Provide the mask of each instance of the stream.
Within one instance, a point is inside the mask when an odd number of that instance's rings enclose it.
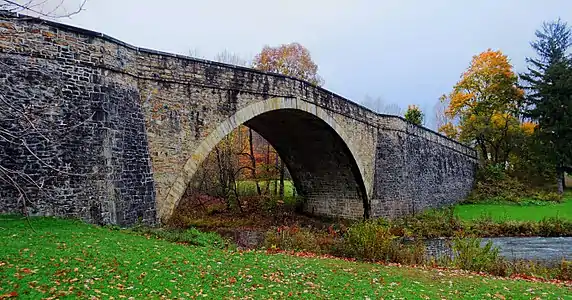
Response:
[[[500,251],[500,255],[509,259],[520,259],[544,261],[554,263],[559,262],[563,259],[572,260],[572,237],[501,237],[497,238],[482,239],[484,241],[489,240],[493,241],[493,245],[499,247]]]
[[[481,246],[485,246],[488,241],[492,241],[493,247],[499,247],[499,255],[509,260],[528,260],[541,262],[549,265],[559,263],[564,259],[569,261],[572,260],[572,237],[496,237],[494,238],[482,238],[481,242]],[[428,256],[439,257],[452,254],[450,239],[440,238],[438,239],[432,239],[425,241]]]
[[[531,260],[552,264],[558,263],[563,259],[572,260],[572,237],[498,237],[496,238],[482,238],[482,245],[485,245],[488,240],[492,241],[493,245],[499,248],[499,254],[504,257],[510,260],[516,260],[520,259]],[[264,239],[264,233],[253,230],[226,232],[224,235],[232,239],[240,248],[247,249],[256,248],[260,246]],[[426,241],[427,254],[433,256],[449,255],[452,253],[449,240],[445,239],[432,239]]]

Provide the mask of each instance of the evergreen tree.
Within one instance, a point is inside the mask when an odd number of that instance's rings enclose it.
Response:
[[[423,124],[424,116],[423,112],[421,110],[418,106],[414,105],[409,105],[407,111],[404,116],[406,120],[412,123],[420,126]]]
[[[538,123],[539,129],[537,133],[556,168],[558,191],[562,194],[564,187],[564,171],[572,165],[572,66],[570,57],[567,52],[572,43],[572,35],[570,27],[564,22],[560,20],[544,23],[541,29],[535,32],[537,39],[530,44],[536,52],[539,58],[527,58],[528,65],[528,72],[521,75],[521,79],[526,83],[527,95],[527,107],[525,115]]]

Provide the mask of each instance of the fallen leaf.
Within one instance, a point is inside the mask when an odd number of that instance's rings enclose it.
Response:
[[[19,294],[15,291],[13,291],[11,292],[6,294],[0,295],[0,299],[5,299],[15,297],[19,296],[17,295]]]

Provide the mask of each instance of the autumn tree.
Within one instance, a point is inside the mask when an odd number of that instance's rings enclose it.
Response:
[[[265,46],[259,54],[255,56],[253,63],[253,68],[264,71],[295,77],[309,82],[315,85],[319,86],[323,85],[324,81],[318,74],[318,67],[311,57],[309,50],[300,44],[293,42],[295,43],[285,44],[275,47]]]
[[[409,105],[407,110],[404,116],[406,120],[414,124],[418,125],[422,125],[424,119],[424,115],[420,108],[418,106],[414,105]]]
[[[563,193],[565,182],[564,172],[572,170],[572,65],[568,50],[572,44],[572,35],[570,27],[564,21],[559,20],[552,22],[544,23],[541,29],[535,32],[537,39],[530,44],[537,54],[537,58],[527,58],[528,66],[528,72],[520,75],[527,90],[527,106],[526,115],[538,123],[538,138],[545,143],[542,151],[547,152],[556,169],[559,193]]]
[[[256,172],[257,168],[256,167],[257,164],[256,155],[254,151],[253,134],[253,130],[250,128],[248,128],[248,148],[249,150],[248,154],[246,154],[246,152],[241,153],[241,154],[246,155],[248,155],[249,158],[251,163],[250,171],[252,176],[255,181],[256,189],[258,195],[260,196],[261,194],[261,190],[257,176]]]
[[[463,142],[471,144],[477,148],[484,163],[490,163],[494,164],[503,163],[507,161],[511,152],[514,148],[514,136],[521,133],[521,127],[519,119],[519,110],[522,105],[524,93],[517,85],[517,78],[507,57],[500,51],[488,50],[473,57],[471,64],[461,77],[460,81],[454,86],[453,90],[448,96],[449,105],[445,113],[449,118],[458,120],[458,125],[448,122],[438,130]]]
[[[271,72],[294,77],[307,81],[315,85],[319,86],[323,85],[324,81],[318,74],[318,66],[312,59],[309,50],[300,44],[295,43],[285,44],[275,47],[265,46],[260,53],[255,56],[253,63],[253,68],[263,71]],[[279,168],[280,180],[279,179],[280,188],[279,192],[280,196],[284,196],[284,181],[286,169],[283,161],[280,160]]]

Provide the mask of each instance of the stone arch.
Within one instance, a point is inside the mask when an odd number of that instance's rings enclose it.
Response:
[[[343,195],[346,199],[336,201],[351,202],[350,206],[344,208],[348,210],[358,210],[358,213],[352,212],[345,213],[338,211],[330,215],[350,218],[354,218],[363,216],[367,217],[369,212],[368,202],[369,186],[364,185],[364,165],[361,161],[355,144],[350,142],[351,140],[339,123],[325,110],[312,103],[296,98],[286,98],[278,97],[257,102],[239,110],[233,115],[225,120],[202,141],[185,164],[183,168],[170,188],[165,199],[157,199],[157,205],[159,216],[163,221],[170,217],[178,205],[189,183],[203,161],[219,142],[240,125],[244,124],[252,128],[263,136],[275,147],[282,157],[282,153],[289,152],[285,149],[279,149],[272,140],[272,136],[264,133],[264,127],[270,126],[259,126],[265,122],[258,120],[265,116],[272,118],[278,115],[267,115],[278,112],[309,117],[329,128],[329,133],[342,148],[340,152],[346,151],[348,154],[338,154],[348,156],[344,159],[351,167],[352,179],[356,185],[349,188],[349,195]],[[303,175],[296,171],[293,160],[284,159],[287,166],[291,172],[298,190],[300,179]],[[328,204],[316,198],[312,202],[320,207]],[[313,197],[332,197],[336,191],[331,195],[319,193]],[[316,212],[317,214],[326,214],[323,207]],[[332,186],[344,186],[337,182],[332,182]],[[314,208],[308,207],[307,211],[314,212]]]

